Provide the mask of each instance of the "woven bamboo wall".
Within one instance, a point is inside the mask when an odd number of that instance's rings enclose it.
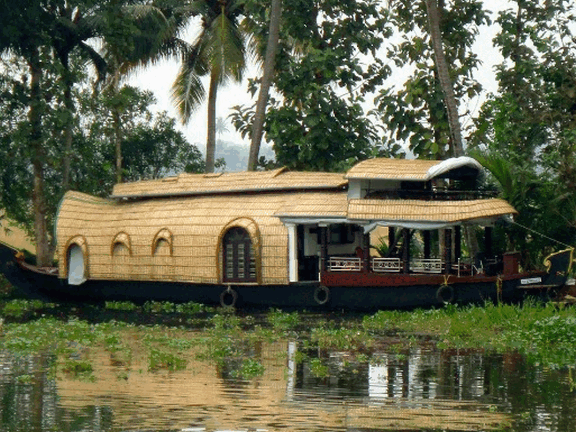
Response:
[[[158,199],[124,202],[96,198],[76,192],[69,192],[63,201],[59,212],[57,228],[58,252],[61,278],[66,276],[66,246],[72,238],[86,238],[89,272],[91,279],[163,280],[202,283],[220,283],[222,273],[219,246],[223,232],[234,226],[242,226],[251,234],[260,271],[258,281],[265,284],[287,284],[287,231],[283,224],[273,214],[293,197],[289,194],[242,195],[234,196],[208,196]]]

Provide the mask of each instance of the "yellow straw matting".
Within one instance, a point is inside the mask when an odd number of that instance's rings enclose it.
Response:
[[[431,201],[415,200],[369,199],[363,200],[350,200],[348,211],[348,218],[356,220],[413,221],[448,222],[455,222],[472,221],[476,219],[491,218],[499,216],[517,213],[515,209],[505,201],[500,199],[469,200],[459,201]]]
[[[140,197],[205,194],[223,193],[272,191],[302,189],[329,189],[344,187],[347,183],[343,174],[311,172],[292,172],[285,169],[280,169],[272,171],[206,174],[180,174],[179,176],[166,179],[117,184],[113,190],[112,197]]]

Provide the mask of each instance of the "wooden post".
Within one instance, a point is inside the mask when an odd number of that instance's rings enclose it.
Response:
[[[395,242],[395,231],[394,227],[389,227],[388,230],[388,256],[391,256],[392,248]]]
[[[423,231],[424,251],[424,258],[428,260],[431,256],[431,234],[430,230],[425,230]]]
[[[452,260],[452,230],[447,227],[444,231],[444,252],[445,270],[445,274],[449,274],[451,270]]]
[[[454,261],[457,262],[460,257],[461,259],[461,241],[462,237],[461,230],[461,226],[455,226],[454,245]]]
[[[362,236],[362,240],[363,260],[363,271],[364,273],[368,273],[370,269],[370,235],[368,234],[364,234],[363,232]]]
[[[321,274],[326,273],[328,265],[327,242],[327,226],[320,226],[320,260],[321,264],[320,266],[321,270]]]
[[[410,271],[410,230],[406,228],[404,228],[403,230],[402,228],[403,242],[403,258],[404,266],[403,264],[404,269],[404,273],[409,273]]]
[[[492,227],[487,226],[485,229],[484,238],[485,236],[485,257],[490,259],[493,255],[492,246]]]

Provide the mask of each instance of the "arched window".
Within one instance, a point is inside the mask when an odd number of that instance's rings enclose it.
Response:
[[[155,235],[152,246],[152,258],[149,276],[155,280],[173,280],[174,274],[173,249],[173,236],[170,230],[163,228]]]
[[[112,252],[112,256],[115,257],[119,257],[130,256],[130,251],[126,245],[122,243],[118,242],[113,245]]]
[[[173,236],[171,232],[166,228],[162,228],[155,236],[152,245],[152,256],[173,256]]]
[[[255,258],[251,240],[247,231],[238,227],[236,227],[229,230],[225,235],[223,239],[223,246],[224,282],[257,282]]]
[[[119,232],[114,238],[111,245],[111,254],[114,258],[114,256],[124,256],[132,254],[130,236],[124,232]]]
[[[160,238],[156,240],[154,249],[153,256],[171,256],[171,250],[170,243],[166,240],[162,238]]]

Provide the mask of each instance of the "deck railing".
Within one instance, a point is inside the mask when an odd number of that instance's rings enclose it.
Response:
[[[438,258],[427,259],[419,258],[410,260],[410,272],[414,273],[429,274],[442,274],[445,270],[445,264],[443,260]],[[328,263],[328,270],[334,272],[361,272],[363,269],[363,263],[361,258],[353,257],[340,257],[334,256],[329,258]],[[370,263],[370,270],[375,273],[399,273],[403,271],[403,261],[399,258],[371,258]],[[451,271],[459,276],[472,275],[483,273],[483,268],[470,265],[467,260],[460,259],[452,265]]]
[[[436,274],[438,273],[442,273],[443,269],[443,261],[440,259],[413,259],[410,264],[410,268],[413,272],[420,273],[432,273]]]
[[[377,272],[400,272],[402,268],[402,261],[398,258],[373,258],[371,264],[372,271]]]
[[[362,269],[362,262],[361,258],[345,257],[330,257],[328,263],[328,267],[330,271],[347,271],[360,272]]]

